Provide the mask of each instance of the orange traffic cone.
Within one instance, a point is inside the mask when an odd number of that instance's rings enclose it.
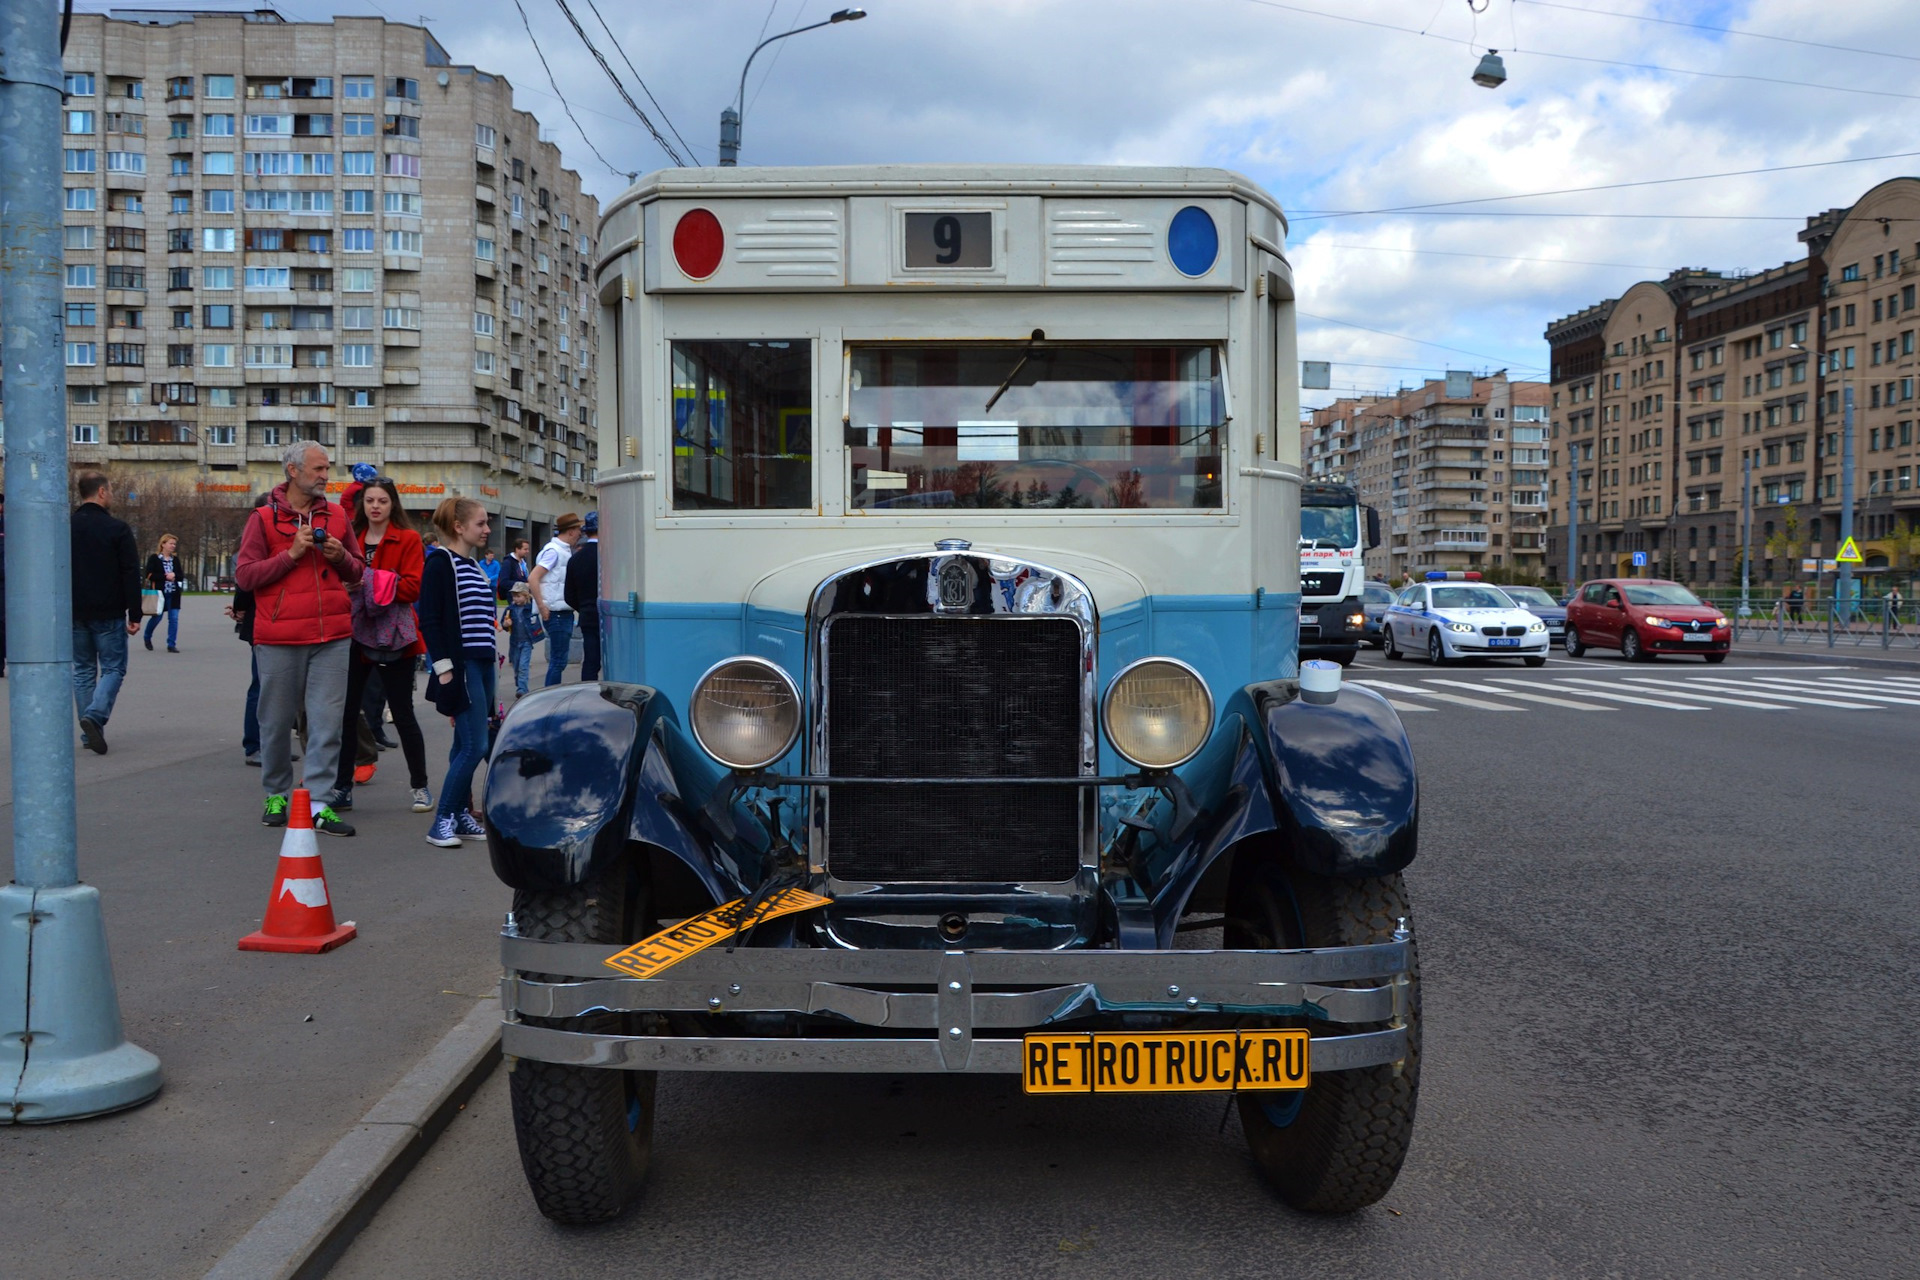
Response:
[[[239,939],[240,950],[309,954],[323,953],[344,944],[358,934],[352,921],[336,925],[312,825],[310,792],[295,789],[289,800],[288,819],[270,899],[261,930]]]

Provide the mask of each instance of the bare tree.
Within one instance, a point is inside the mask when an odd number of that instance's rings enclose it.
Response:
[[[175,474],[155,472],[115,474],[116,511],[132,525],[142,556],[154,552],[162,535],[171,534],[180,539],[177,553],[182,563],[190,567],[190,579],[197,587],[207,576],[220,573],[236,550],[250,510],[250,495],[219,492]]]

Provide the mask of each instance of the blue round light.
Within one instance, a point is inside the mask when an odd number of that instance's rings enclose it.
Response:
[[[1176,212],[1169,226],[1167,240],[1169,257],[1179,271],[1188,277],[1198,277],[1209,273],[1218,257],[1219,239],[1215,223],[1207,211],[1197,206],[1188,206]]]

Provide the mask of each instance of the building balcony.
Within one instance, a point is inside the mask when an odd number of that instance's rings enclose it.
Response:
[[[419,368],[395,367],[387,367],[381,370],[382,382],[388,386],[418,386],[420,382],[420,372]]]
[[[482,183],[476,183],[475,190],[475,198],[476,202],[490,206],[494,206],[497,202],[497,195],[494,188],[490,185]]]

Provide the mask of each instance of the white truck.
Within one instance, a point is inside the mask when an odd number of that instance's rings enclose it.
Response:
[[[1344,666],[1352,662],[1364,640],[1363,585],[1365,578],[1364,552],[1379,545],[1380,530],[1377,510],[1360,504],[1355,487],[1342,482],[1304,483],[1301,493],[1301,527],[1299,537],[1301,601],[1300,612],[1300,656],[1331,658]]]

